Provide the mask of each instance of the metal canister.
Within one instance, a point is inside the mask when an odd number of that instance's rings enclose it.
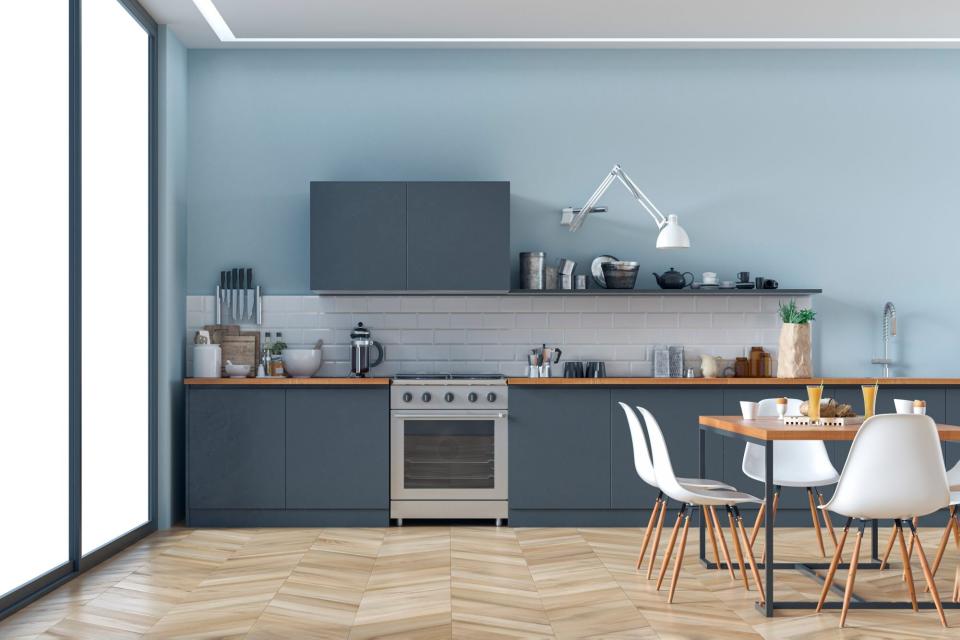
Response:
[[[520,255],[520,285],[522,289],[526,289],[541,290],[545,288],[544,281],[544,269],[546,256],[546,252],[522,252]]]

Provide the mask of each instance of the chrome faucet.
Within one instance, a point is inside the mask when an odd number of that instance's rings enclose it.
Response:
[[[883,377],[887,378],[890,377],[890,365],[894,363],[889,356],[889,346],[890,338],[897,335],[896,309],[893,303],[888,301],[885,305],[883,311],[882,324],[883,358],[873,358],[871,363],[883,365]]]

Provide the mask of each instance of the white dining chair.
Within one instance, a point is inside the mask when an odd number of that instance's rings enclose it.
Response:
[[[657,591],[661,588],[674,548],[678,533],[682,529],[679,548],[673,570],[667,603],[672,603],[682,565],[690,521],[689,508],[722,506],[726,508],[733,537],[734,545],[745,587],[749,592],[749,584],[743,558],[746,553],[751,573],[759,594],[760,603],[766,602],[761,579],[748,540],[739,509],[739,504],[760,503],[760,498],[731,489],[701,489],[682,484],[675,475],[663,434],[655,417],[645,408],[637,407],[645,423],[651,451],[657,485],[666,496],[681,503],[676,522],[667,545],[657,581]]]
[[[951,502],[949,506],[948,518],[941,537],[932,567],[932,573],[935,577],[952,533],[956,548],[960,551],[960,509],[957,508],[960,504],[960,461],[951,468],[947,472],[947,477],[951,492]],[[956,601],[960,600],[960,596],[957,592],[957,587],[955,586],[952,600]],[[884,562],[889,554],[890,543],[884,557]]]
[[[856,518],[859,522],[841,610],[840,627],[844,627],[854,586],[865,521],[893,519],[907,577],[906,581],[914,611],[919,610],[903,530],[905,523],[910,528],[911,540],[916,548],[927,585],[943,626],[947,625],[939,595],[912,518],[926,515],[946,506],[952,501],[936,425],[929,416],[884,414],[866,419],[855,436],[833,497],[823,508],[847,518],[841,537],[828,571],[816,610],[821,611],[833,581],[851,523]]]
[[[651,579],[667,509],[667,502],[656,480],[653,464],[640,420],[632,408],[623,402],[619,402],[627,421],[631,437],[635,469],[641,480],[658,491],[642,542],[636,565],[637,571],[641,568],[649,542],[653,535],[653,544],[646,579]],[[731,578],[735,578],[726,543],[714,508],[706,508],[702,514],[711,543],[717,567],[721,568],[717,544],[717,536],[714,529],[719,533],[719,539]],[[728,485],[719,481],[700,478],[677,478],[680,483],[687,486],[710,490],[721,489],[733,489]]]
[[[821,487],[836,484],[840,476],[829,458],[824,442],[819,440],[800,440],[796,441],[778,441],[773,443],[774,451],[772,518],[775,518],[782,487],[806,488],[811,517],[821,556],[826,557],[818,513],[814,498],[814,490],[821,506],[825,503]],[[765,445],[746,443],[741,469],[745,475],[760,482],[765,482]],[[760,400],[758,415],[762,417],[777,417],[775,398]],[[754,544],[765,516],[766,504],[760,506],[750,539],[750,545]],[[800,416],[801,400],[788,397],[786,416]],[[837,539],[828,514],[820,513],[835,547]],[[765,548],[761,555],[762,561],[766,559]]]

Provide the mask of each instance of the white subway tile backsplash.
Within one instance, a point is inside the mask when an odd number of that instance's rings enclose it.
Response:
[[[359,320],[371,328],[375,338],[387,347],[386,363],[377,369],[378,375],[424,372],[499,372],[509,375],[525,375],[528,350],[543,343],[562,347],[565,360],[606,360],[608,375],[652,375],[651,346],[658,344],[684,344],[687,366],[698,368],[700,355],[705,352],[731,362],[756,344],[775,354],[779,334],[778,303],[790,300],[786,297],[734,295],[726,296],[619,296],[607,293],[597,294],[506,296],[266,296],[263,300],[264,331],[282,331],[288,344],[313,344],[322,339],[325,359],[319,375],[342,375],[349,372],[349,332]],[[192,363],[190,348],[195,330],[214,322],[216,304],[213,296],[188,296],[186,313],[188,364]],[[798,305],[811,306],[810,296],[797,297]]]

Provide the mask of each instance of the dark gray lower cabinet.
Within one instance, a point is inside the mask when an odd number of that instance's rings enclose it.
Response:
[[[525,388],[517,386],[510,389],[509,450],[509,498],[512,522],[516,525],[514,510],[533,509],[572,510],[609,509],[611,502],[610,427],[610,390],[586,388]]]
[[[188,495],[190,509],[283,509],[285,504],[284,487],[284,391],[272,389],[203,389],[190,392],[188,423]]]
[[[307,389],[192,388],[188,390],[187,456],[187,523],[192,526],[385,526],[389,519],[389,390],[385,387],[318,387]]]
[[[389,410],[387,393],[371,394],[368,389],[356,388],[326,390],[292,389],[286,392],[286,508],[291,509],[389,509]]]

